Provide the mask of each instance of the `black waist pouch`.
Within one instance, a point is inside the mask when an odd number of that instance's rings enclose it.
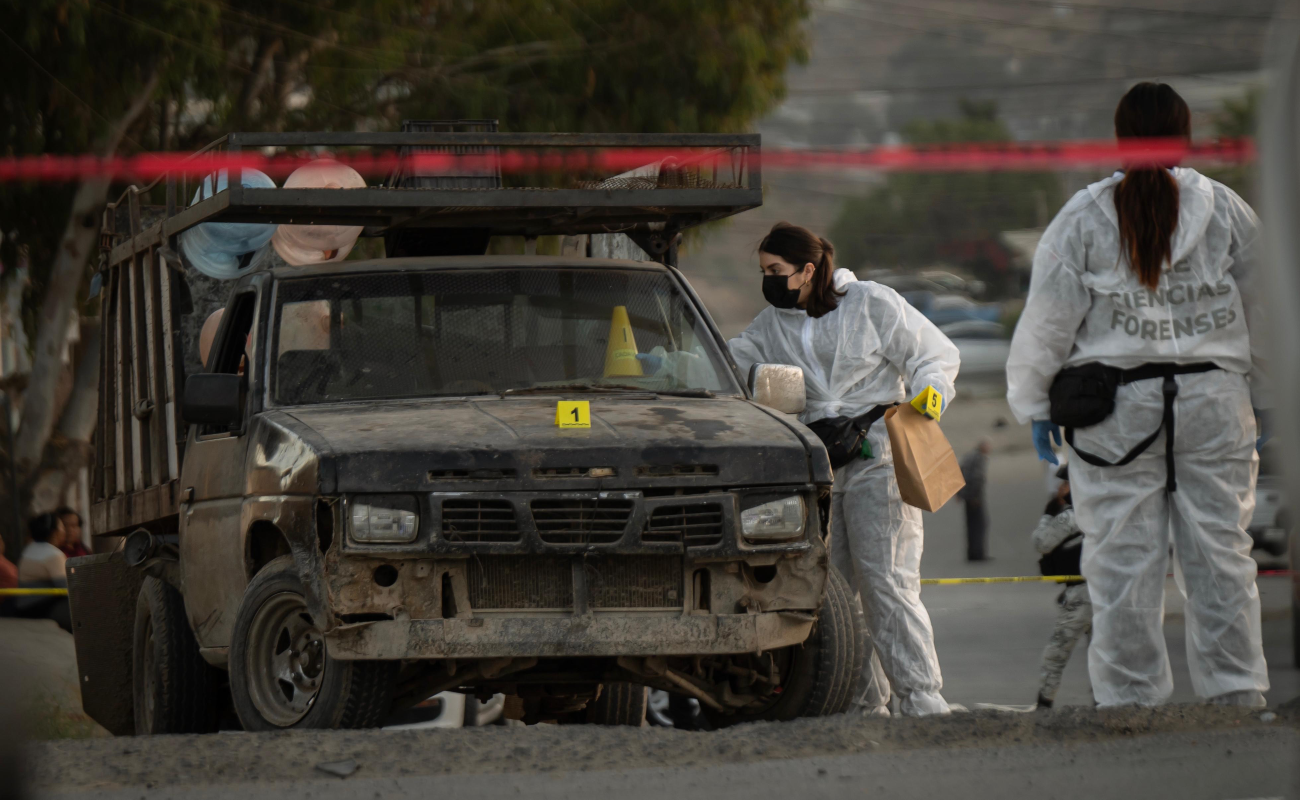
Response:
[[[809,423],[807,427],[818,436],[826,448],[832,468],[838,469],[848,464],[861,454],[862,442],[872,424],[880,419],[891,406],[877,406],[870,411],[858,417],[841,416],[826,418]]]
[[[1050,421],[1064,428],[1084,428],[1099,424],[1114,412],[1116,392],[1122,378],[1122,370],[1094,362],[1060,370],[1049,389]]]
[[[1076,533],[1068,538],[1050,552],[1042,556],[1039,561],[1041,574],[1045,576],[1079,575],[1081,570],[1082,533]]]

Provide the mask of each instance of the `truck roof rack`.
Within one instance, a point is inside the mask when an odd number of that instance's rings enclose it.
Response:
[[[365,235],[378,236],[409,229],[474,229],[493,235],[572,235],[622,232],[639,239],[655,231],[657,238],[761,205],[760,137],[756,134],[633,134],[511,133],[433,130],[432,124],[408,123],[401,132],[331,132],[231,133],[199,151],[195,156],[258,150],[263,153],[362,154],[379,152],[392,156],[417,152],[472,153],[500,159],[506,153],[574,154],[579,151],[625,152],[630,158],[647,157],[646,168],[614,176],[548,168],[512,170],[502,178],[479,181],[421,181],[419,172],[391,176],[384,184],[349,190],[317,189],[250,188],[237,184],[190,206],[183,205],[203,179],[169,173],[145,187],[132,187],[106,209],[104,242],[109,267],[167,243],[183,231],[204,221],[365,225]],[[157,186],[166,191],[165,207],[140,206],[141,195],[148,196]]]

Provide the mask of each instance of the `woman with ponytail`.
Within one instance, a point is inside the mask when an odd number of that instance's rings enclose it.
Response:
[[[1068,202],[1045,232],[1035,255],[1029,295],[1014,337],[1007,368],[1009,403],[1021,423],[1033,422],[1033,442],[1041,458],[1055,463],[1062,427],[1071,450],[1070,477],[1077,522],[1084,535],[1081,564],[1095,612],[1088,670],[1100,706],[1156,705],[1173,693],[1163,628],[1163,604],[1171,534],[1185,587],[1188,661],[1194,691],[1211,702],[1262,707],[1269,684],[1262,649],[1259,600],[1247,526],[1253,513],[1260,435],[1271,401],[1264,367],[1264,317],[1257,265],[1260,248],[1257,216],[1228,188],[1194,171],[1137,157],[1121,172],[1088,187]],[[1184,100],[1166,84],[1140,83],[1122,97],[1114,117],[1118,139],[1190,140],[1190,113]]]
[[[920,599],[919,571],[923,541],[921,510],[901,502],[885,425],[875,424],[885,409],[931,388],[950,404],[959,365],[958,350],[937,328],[892,289],[875,283],[858,281],[850,271],[834,268],[832,243],[803,228],[779,222],[758,246],[763,295],[770,304],[741,335],[728,343],[736,363],[745,371],[758,362],[797,365],[804,373],[807,401],[801,420],[821,436],[825,430],[852,431],[857,446],[835,466],[831,521],[831,555],[834,565],[861,595],[874,639],[873,653],[861,675],[858,703],[866,713],[889,715],[890,684],[900,697],[900,712],[915,716],[950,713],[941,693],[942,681],[929,617]]]

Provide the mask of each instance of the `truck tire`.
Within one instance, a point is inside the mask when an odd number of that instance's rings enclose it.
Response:
[[[291,555],[274,558],[250,581],[236,618],[230,650],[230,679],[232,702],[244,730],[367,728],[380,725],[388,711],[400,661],[337,661],[327,655],[321,631],[308,612],[301,581]]]
[[[709,722],[718,727],[757,721],[783,721],[796,718],[833,715],[849,709],[858,691],[860,676],[866,655],[866,623],[860,602],[838,571],[831,567],[824,602],[809,638],[802,644],[787,648],[781,693],[765,707],[724,713],[705,706],[701,709]]]
[[[598,697],[587,706],[587,723],[599,725],[642,727],[646,720],[648,700],[648,688],[641,685],[622,682],[602,684]]]
[[[137,599],[133,633],[132,666],[135,733],[139,735],[216,732],[219,726],[221,678],[219,671],[203,659],[189,625],[182,596],[173,586],[150,575],[144,579]]]

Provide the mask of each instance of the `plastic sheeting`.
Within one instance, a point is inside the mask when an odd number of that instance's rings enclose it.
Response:
[[[233,280],[255,269],[257,259],[249,256],[264,248],[275,233],[277,226],[273,224],[208,222],[192,227],[180,235],[180,246],[185,256],[193,267],[205,275],[220,280]],[[228,177],[226,169],[218,172],[214,193],[212,176],[207,176],[192,199],[192,205],[226,189]],[[253,169],[244,169],[241,173],[241,185],[250,188],[275,188],[275,182],[264,173]]]
[[[290,265],[301,265],[342,261],[351,251],[363,229],[359,226],[325,225],[294,225],[286,224],[279,227],[272,239],[273,248]],[[311,162],[295,170],[285,181],[284,189],[315,188],[350,189],[367,187],[366,181],[357,171],[336,161],[324,159]]]

